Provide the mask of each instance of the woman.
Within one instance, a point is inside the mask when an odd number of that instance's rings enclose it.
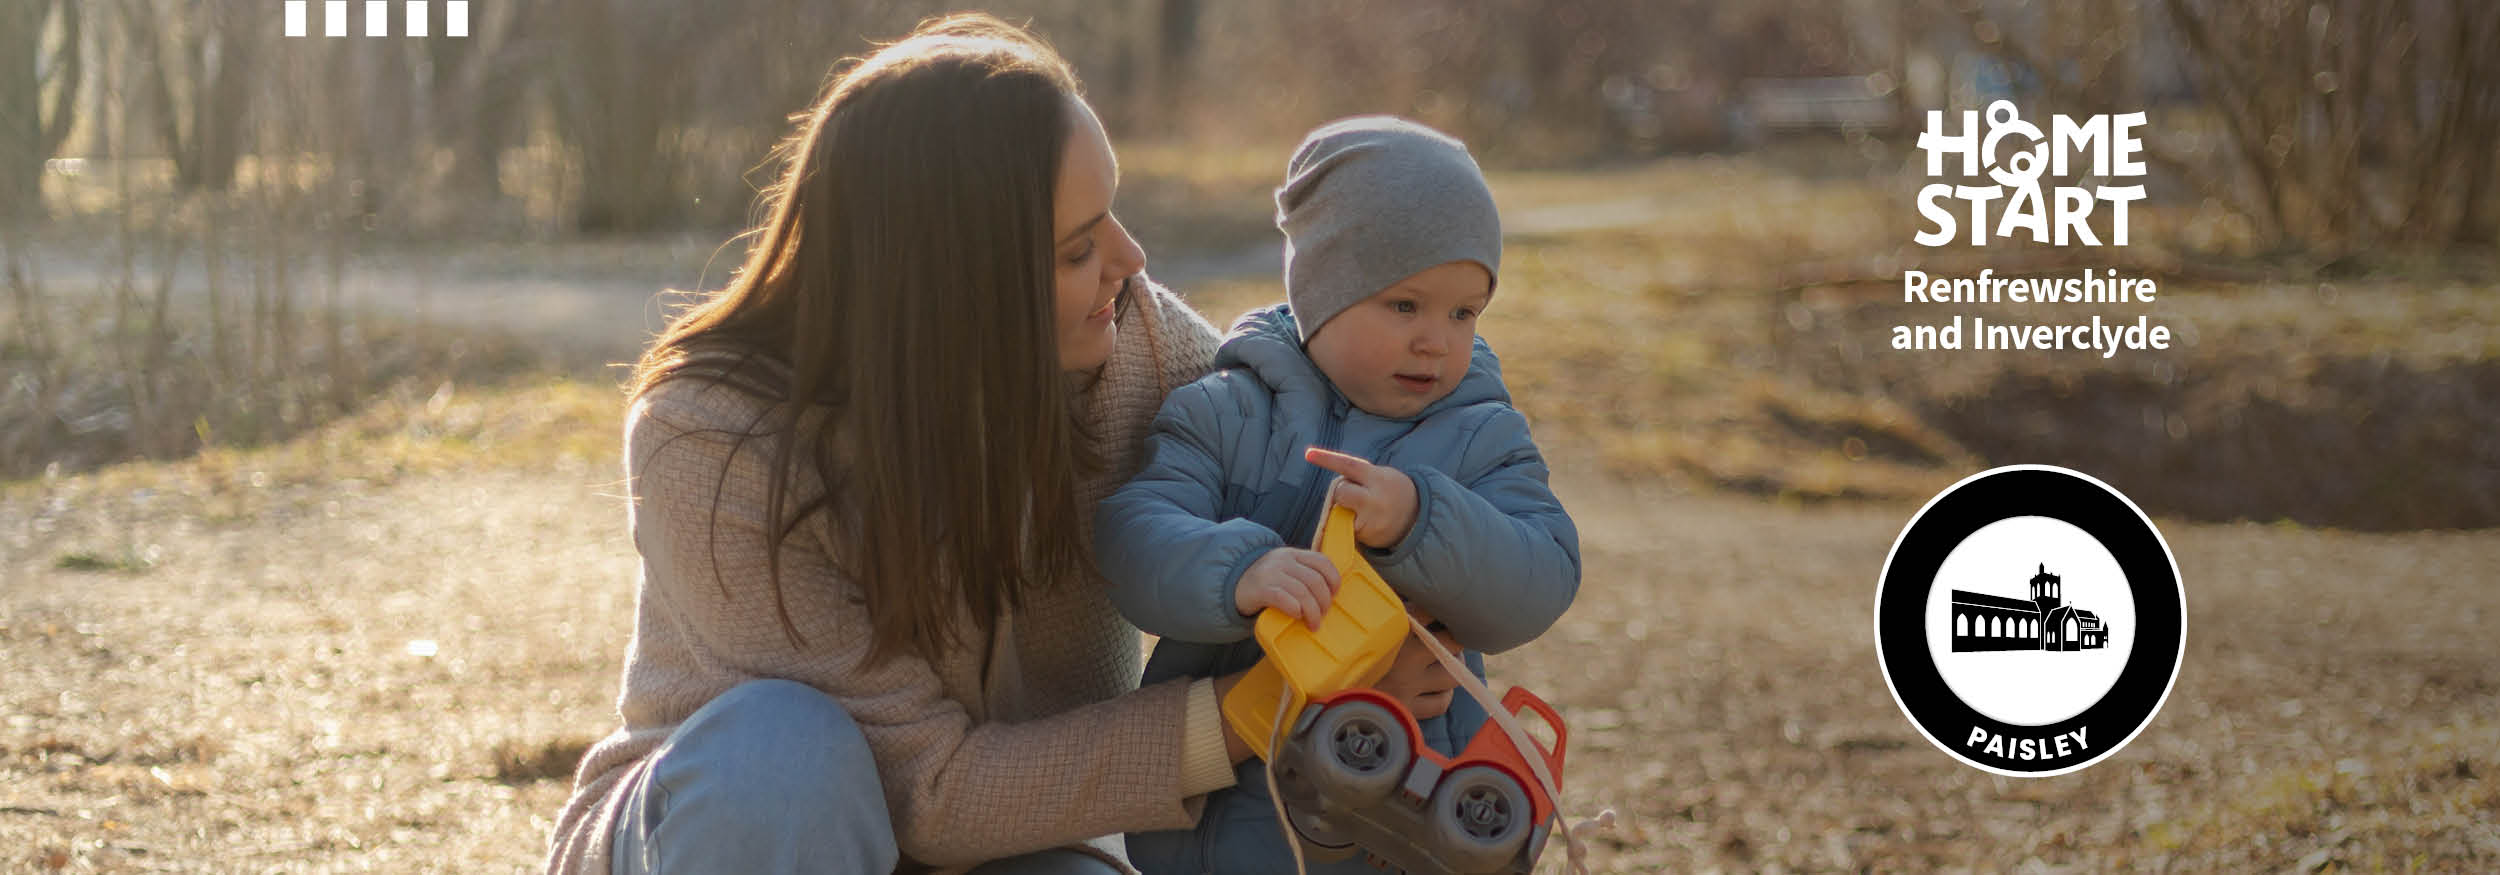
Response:
[[[625,431],[635,544],[643,557],[635,636],[627,649],[618,730],[587,752],[552,842],[551,872],[872,872],[980,865],[983,872],[1124,872],[1118,833],[1191,825],[1203,793],[1232,783],[1231,765],[1249,754],[1217,715],[1222,680],[1137,688],[1139,636],[1113,609],[1087,555],[1092,506],[1137,468],[1142,435],[1166,392],[1206,371],[1217,336],[1186,304],[1142,281],[1143,253],[1109,212],[1118,174],[1105,135],[1062,60],[1030,35],[982,15],[932,22],[845,72],[803,119],[742,268],[726,288],[679,318],[637,365]]]

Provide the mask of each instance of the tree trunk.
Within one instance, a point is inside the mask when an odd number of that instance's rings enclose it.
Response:
[[[525,128],[525,97],[538,71],[529,37],[542,27],[534,13],[546,4],[488,6],[489,16],[473,22],[472,38],[428,40],[426,47],[432,66],[430,126],[452,151],[448,187],[461,195],[490,200],[502,197],[503,151],[514,144]]]
[[[224,3],[207,5],[199,21],[200,31],[187,36],[186,52],[193,69],[192,158],[181,181],[183,189],[225,192],[233,187],[248,128],[251,59],[257,52],[257,29],[267,29],[259,4]]]
[[[587,232],[648,230],[660,226],[682,208],[684,181],[669,139],[671,123],[683,117],[686,76],[681,65],[700,57],[695,51],[669,51],[640,37],[652,29],[648,9],[617,9],[620,0],[574,0],[565,19],[555,106],[559,130],[574,155],[579,182],[573,212],[574,229]]]
[[[68,0],[0,0],[0,221],[32,220],[44,215],[40,185],[47,160],[53,157],[67,136],[83,77],[82,13],[78,5]],[[58,21],[61,36],[48,55],[43,49],[48,22]],[[46,89],[52,89],[50,105],[45,104]]]

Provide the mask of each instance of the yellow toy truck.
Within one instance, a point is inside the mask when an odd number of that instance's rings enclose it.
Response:
[[[1512,688],[1499,704],[1508,713],[1532,710],[1553,732],[1551,748],[1524,752],[1490,719],[1457,757],[1445,757],[1422,743],[1418,722],[1402,704],[1372,687],[1387,671],[1410,630],[1404,604],[1358,551],[1350,508],[1330,506],[1314,546],[1331,560],[1341,575],[1338,592],[1316,630],[1275,610],[1265,611],[1253,628],[1266,656],[1228,693],[1221,707],[1229,724],[1264,757],[1272,750],[1276,793],[1297,836],[1313,856],[1339,860],[1360,850],[1377,867],[1419,875],[1481,875],[1531,872],[1546,843],[1556,806],[1534,777],[1525,757],[1536,754],[1559,783],[1568,730],[1550,706],[1524,688]],[[1280,697],[1286,735],[1275,738]]]

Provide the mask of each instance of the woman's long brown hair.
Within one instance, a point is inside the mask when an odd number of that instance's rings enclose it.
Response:
[[[986,638],[996,618],[1031,588],[1073,576],[1085,566],[1076,478],[1092,462],[1057,361],[1054,310],[1054,189],[1080,86],[1061,57],[1030,34],[982,14],[925,21],[908,37],[841,71],[777,151],[783,169],[759,200],[766,216],[753,231],[743,265],[725,287],[679,315],[636,365],[629,392],[638,399],[666,380],[697,379],[764,399],[766,413],[735,437],[774,439],[766,510],[775,608],[794,648],[806,646],[784,599],[779,548],[810,514],[828,514],[835,567],[860,589],[873,622],[872,660],[907,652],[933,659],[954,645],[967,620]],[[823,489],[800,507],[790,507],[793,484],[811,470]]]

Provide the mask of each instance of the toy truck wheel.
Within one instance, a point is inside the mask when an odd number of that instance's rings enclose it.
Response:
[[[1309,742],[1314,752],[1311,781],[1346,806],[1365,806],[1386,798],[1406,771],[1413,753],[1403,724],[1388,710],[1372,703],[1356,701],[1327,706],[1310,728]]]
[[[1516,781],[1493,767],[1479,765],[1462,768],[1449,775],[1432,794],[1430,813],[1435,842],[1448,858],[1459,864],[1465,872],[1492,872],[1509,862],[1526,841],[1532,829],[1530,799]]]

